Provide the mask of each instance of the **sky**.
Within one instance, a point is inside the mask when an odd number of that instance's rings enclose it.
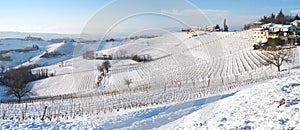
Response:
[[[190,26],[196,26],[213,25],[218,24],[222,25],[225,18],[230,30],[238,30],[245,24],[253,22],[265,15],[269,16],[272,12],[276,14],[282,9],[285,14],[291,15],[300,14],[300,0],[223,0],[138,0],[0,0],[0,31],[32,32],[45,33],[77,34],[84,33],[96,33],[121,32],[143,30],[158,28],[162,30],[167,28],[178,27],[183,25]]]

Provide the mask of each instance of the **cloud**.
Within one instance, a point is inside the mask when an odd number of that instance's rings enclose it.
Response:
[[[227,13],[230,11],[226,10],[220,10],[208,9],[204,9],[200,11],[203,11],[201,12],[208,13]]]
[[[221,16],[228,15],[229,10],[223,10],[207,9],[186,9],[182,10],[162,10],[159,12],[171,15],[187,16],[197,15],[201,15],[204,14],[208,16]]]
[[[263,17],[261,16],[244,16],[245,19],[249,22],[253,22],[257,21],[261,18]]]
[[[173,9],[175,10],[162,10],[159,12],[171,15],[176,15],[185,16],[196,15],[201,14],[200,10],[192,9],[179,10]]]
[[[290,10],[291,13],[300,13],[300,9],[295,9],[297,10]]]

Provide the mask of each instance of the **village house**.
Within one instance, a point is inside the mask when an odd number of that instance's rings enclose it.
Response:
[[[200,29],[198,30],[203,31],[207,31],[211,32],[215,31],[215,27],[213,26],[203,26],[198,28]]]
[[[300,20],[296,20],[290,23],[290,24],[297,27],[300,27]]]
[[[265,28],[254,28],[251,30],[255,33],[254,34],[253,38],[258,42],[266,42],[268,38],[269,34],[269,31],[264,29]]]
[[[261,25],[260,28],[254,28],[259,26],[258,25],[256,22],[252,25],[256,25],[257,26],[253,26],[252,30],[254,34],[253,37],[257,42],[267,42],[268,39],[271,38],[273,39],[283,37],[288,37],[290,35],[295,35],[300,32],[300,28],[294,25],[287,25],[271,23]]]
[[[188,33],[194,33],[198,31],[206,31],[211,32],[216,31],[214,26],[203,26],[199,27],[194,27],[187,30]]]
[[[264,22],[254,22],[253,24],[253,28],[262,28],[262,25],[264,25]]]
[[[199,28],[192,28],[190,29],[189,29],[188,33],[195,33],[193,32],[199,31]]]

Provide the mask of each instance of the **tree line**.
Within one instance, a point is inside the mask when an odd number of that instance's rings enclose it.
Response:
[[[6,94],[6,96],[10,96],[12,95],[18,98],[18,102],[21,102],[21,98],[28,94],[30,91],[30,89],[26,87],[27,83],[37,80],[38,80],[49,77],[48,76],[48,69],[43,69],[37,70],[37,71],[34,75],[31,71],[31,69],[35,68],[37,66],[31,65],[33,66],[23,66],[19,68],[13,68],[5,71],[1,71],[0,80],[0,84],[7,86],[9,89]]]
[[[295,20],[300,20],[298,14],[294,16],[289,15],[285,15],[281,9],[280,11],[275,17],[275,14],[273,13],[269,16],[262,16],[264,17],[259,20],[260,22],[269,23],[284,24],[291,24],[289,23]]]
[[[267,23],[286,24],[290,24],[292,21],[299,20],[300,20],[300,18],[297,13],[295,16],[289,15],[284,14],[282,10],[280,10],[280,12],[276,15],[273,13],[272,12],[270,16],[264,16],[257,21]],[[245,24],[243,28],[245,30],[250,29],[252,26],[252,24]]]

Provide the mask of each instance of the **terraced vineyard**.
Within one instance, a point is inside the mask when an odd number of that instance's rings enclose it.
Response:
[[[192,42],[199,42],[191,46],[180,44],[169,51],[169,55],[150,62],[132,64],[121,66],[112,66],[109,76],[109,84],[103,88],[98,90],[95,85],[96,69],[79,73],[73,74],[77,80],[71,87],[76,93],[55,96],[51,96],[40,99],[26,101],[22,104],[8,103],[2,103],[0,107],[0,116],[2,115],[3,119],[45,119],[50,120],[66,118],[72,118],[76,116],[81,116],[99,114],[116,111],[136,107],[149,106],[157,104],[162,104],[186,101],[224,92],[225,91],[270,78],[287,75],[290,71],[277,72],[275,67],[261,65],[266,61],[267,57],[264,52],[252,50],[253,40],[251,31],[245,31],[233,33],[221,33],[217,36],[209,36],[214,34],[200,35],[197,37],[190,37],[181,41]],[[285,66],[292,67],[295,63],[297,57],[291,59],[295,60]],[[124,84],[124,79],[131,79],[132,83],[128,85]],[[63,89],[57,91],[64,91]]]

